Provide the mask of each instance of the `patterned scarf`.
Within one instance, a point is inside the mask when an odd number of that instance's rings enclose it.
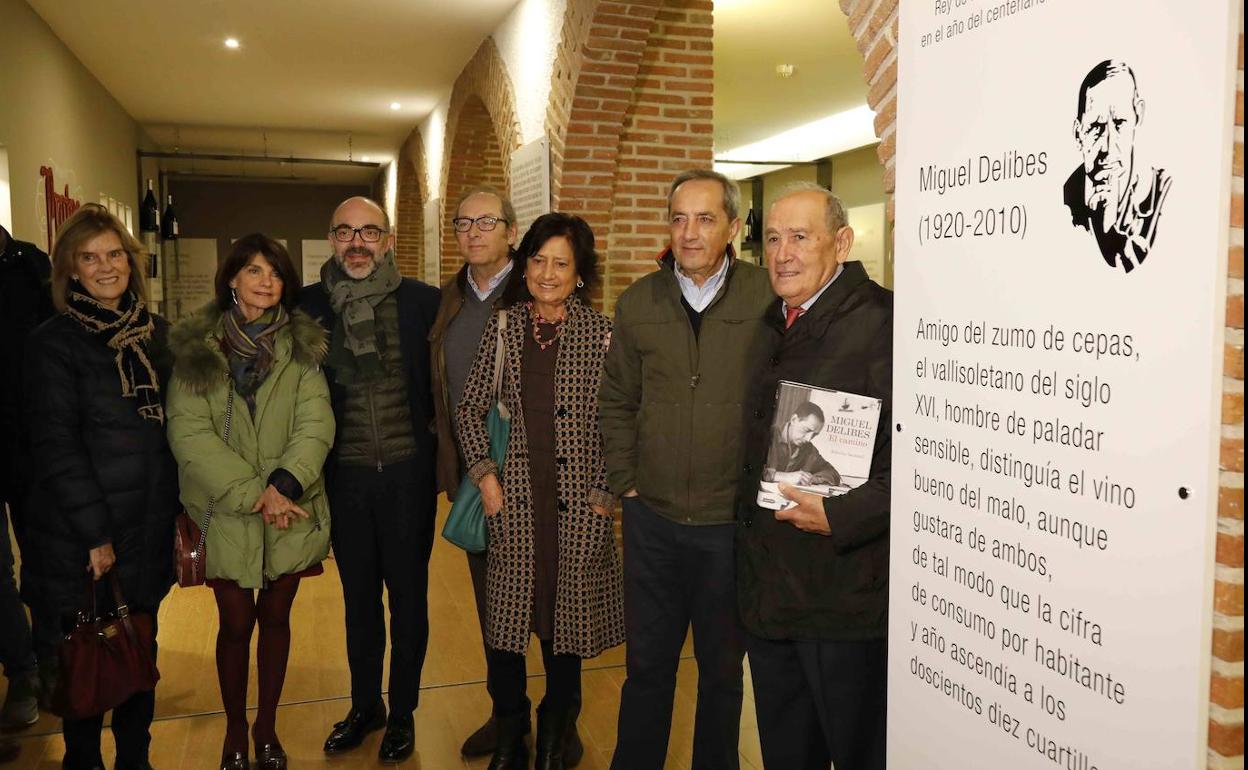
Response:
[[[387,251],[372,274],[362,279],[353,279],[345,273],[335,258],[326,261],[321,270],[321,277],[329,294],[331,307],[338,316],[337,325],[332,334],[328,357],[326,363],[335,369],[337,380],[345,385],[376,381],[384,375],[379,348],[379,336],[375,321],[375,308],[399,287],[401,279],[392,251]]]
[[[277,332],[290,323],[290,316],[280,304],[266,311],[254,321],[247,323],[240,306],[236,304],[223,317],[224,338],[223,343],[236,390],[254,411],[256,393],[269,374],[273,361]]]
[[[160,397],[160,382],[149,358],[148,349],[154,328],[153,319],[142,300],[128,291],[124,296],[118,310],[110,309],[89,296],[77,281],[71,284],[66,313],[94,337],[116,353],[115,360],[123,397],[137,399],[139,416],[164,424],[164,413]]]

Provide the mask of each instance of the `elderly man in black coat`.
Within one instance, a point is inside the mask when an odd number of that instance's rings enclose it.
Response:
[[[892,294],[869,279],[861,263],[847,260],[854,239],[841,202],[825,189],[805,184],[785,191],[768,212],[764,237],[771,283],[780,300],[768,313],[764,330],[756,339],[751,353],[757,375],[746,402],[746,453],[740,489],[736,545],[739,610],[746,631],[763,761],[768,770],[882,769],[885,765],[886,647],[892,349]],[[797,505],[775,513],[754,504],[767,458],[777,387],[782,379],[883,400],[868,481],[842,496],[824,498],[781,483],[780,491]]]

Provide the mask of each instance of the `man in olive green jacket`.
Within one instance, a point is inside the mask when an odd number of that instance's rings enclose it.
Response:
[[[734,259],[731,243],[741,226],[737,185],[714,171],[696,170],[678,175],[669,191],[670,249],[660,258],[660,269],[634,283],[617,301],[613,334],[600,393],[600,416],[610,491],[623,496],[627,677],[622,692],[614,770],[661,770],[666,756],[677,667],[685,634],[692,623],[699,680],[692,767],[732,770],[738,767],[738,737],[742,695],[743,636],[737,617],[733,553],[735,492],[741,461],[748,342],[761,331],[765,310],[774,299],[765,270]]]

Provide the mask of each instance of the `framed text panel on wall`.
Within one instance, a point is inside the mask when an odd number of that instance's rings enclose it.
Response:
[[[931,770],[995,767],[1084,770],[1205,767],[1208,689],[1237,11],[1227,0],[1184,3],[1162,0],[902,0],[900,9],[896,182],[895,404],[890,593],[889,764]]]

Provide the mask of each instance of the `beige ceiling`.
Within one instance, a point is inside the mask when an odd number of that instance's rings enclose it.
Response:
[[[848,29],[845,15],[834,0],[716,0],[714,7],[715,103],[715,148],[717,153],[754,142],[781,132],[865,104],[867,89],[863,79],[863,60]],[[787,80],[776,75],[777,64],[794,64],[794,74]]]
[[[394,155],[402,140],[444,95],[481,42],[502,20],[518,0],[122,0],[28,0],[29,4],[161,147],[230,153],[263,154],[266,146],[270,155],[346,158],[350,134],[355,158]],[[242,43],[239,50],[227,50],[222,42],[231,35]],[[403,106],[396,112],[388,106],[397,101]]]
[[[519,0],[71,0],[27,0],[32,7],[145,130],[161,149],[261,156],[383,160],[392,158],[402,140],[442,98],[480,43]],[[715,0],[715,142],[718,153],[865,103],[862,62],[837,3],[832,0]],[[324,181],[368,181],[374,174],[366,170],[262,163],[166,161],[165,170],[206,175],[282,177]],[[778,78],[774,68],[783,62],[795,66],[791,79]],[[222,43],[230,35],[242,41],[240,50],[227,50]]]

